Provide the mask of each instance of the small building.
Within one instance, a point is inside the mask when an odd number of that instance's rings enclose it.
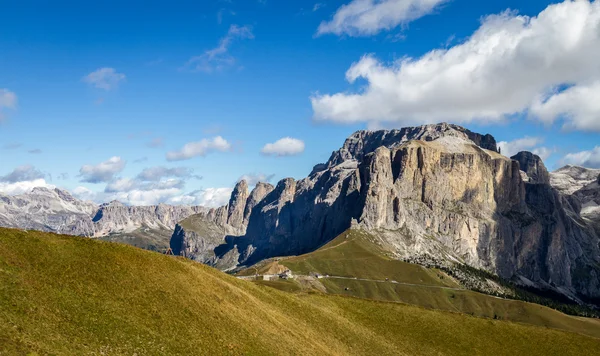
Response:
[[[271,281],[279,279],[279,275],[275,274],[267,274],[263,275],[263,280],[266,281]]]
[[[288,269],[281,273],[279,276],[282,279],[289,279],[293,278],[293,276],[292,271]]]

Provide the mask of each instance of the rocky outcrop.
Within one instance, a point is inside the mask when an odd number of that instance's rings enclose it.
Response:
[[[227,223],[235,228],[242,228],[244,221],[244,214],[247,201],[249,195],[248,190],[248,186],[245,180],[240,180],[242,181],[238,182],[233,191],[231,196],[228,208],[228,216]]]
[[[550,184],[550,176],[541,158],[538,156],[530,152],[520,152],[510,159],[516,160],[520,166],[520,170],[524,172],[528,178],[528,182],[532,183],[541,184]]]

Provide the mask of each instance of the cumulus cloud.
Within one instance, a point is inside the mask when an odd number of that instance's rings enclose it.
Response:
[[[591,150],[574,153],[567,154],[560,162],[564,165],[568,164],[575,165],[590,168],[600,168],[600,146],[597,146]]]
[[[34,167],[30,165],[23,165],[14,169],[12,172],[0,177],[0,182],[10,183],[14,183],[28,181],[34,181],[38,179],[42,179],[46,176],[42,172],[38,170]]]
[[[93,191],[87,188],[82,186],[77,186],[71,193],[72,195],[78,199],[86,201],[95,201],[97,197],[97,194]]]
[[[201,141],[188,143],[181,149],[177,151],[167,152],[166,157],[168,161],[177,161],[190,159],[199,156],[205,156],[209,153],[217,151],[222,152],[230,151],[232,147],[230,143],[220,136],[217,136],[211,139],[202,139]]]
[[[251,174],[247,174],[243,175],[237,180],[238,182],[244,180],[247,182],[248,186],[254,186],[258,183],[260,182],[267,183],[271,181],[275,176],[274,174],[254,173],[249,173]]]
[[[321,23],[317,31],[317,35],[332,33],[337,35],[364,36],[373,35],[385,30],[389,30],[401,25],[407,24],[434,11],[439,5],[449,0],[352,0],[351,2],[340,7],[335,13],[330,21]],[[319,7],[317,3],[312,11],[316,11]]]
[[[185,181],[180,179],[169,179],[165,180],[148,182],[137,179],[122,178],[120,179],[116,179],[108,183],[105,189],[106,193],[128,192],[130,193],[136,191],[156,191],[171,190],[175,189],[178,192],[185,187]]]
[[[99,164],[95,165],[85,165],[81,167],[80,172],[81,182],[94,183],[110,182],[114,179],[115,175],[119,173],[124,169],[126,162],[119,157],[115,156],[108,160]]]
[[[232,188],[207,188],[205,189],[199,190],[183,195],[173,197],[168,201],[173,204],[190,205],[199,205],[209,207],[218,207],[227,204],[231,196]]]
[[[0,192],[10,195],[16,195],[25,193],[29,192],[34,188],[39,187],[43,187],[54,190],[55,186],[47,183],[45,179],[35,179],[35,180],[15,182],[16,183],[0,182]]]
[[[544,139],[539,137],[525,137],[523,138],[517,139],[509,142],[505,141],[498,142],[498,146],[501,150],[502,154],[508,157],[511,157],[518,153],[522,151],[528,151],[533,153],[539,156],[544,160],[548,158],[555,151],[549,148],[540,146],[544,141]]]
[[[126,76],[122,73],[118,73],[114,68],[108,68],[104,67],[90,73],[83,78],[84,82],[96,88],[101,89],[108,91],[112,90],[118,87],[119,83],[125,80]]]
[[[492,122],[502,121],[509,115],[527,113],[533,119],[548,123],[563,120],[564,128],[598,130],[600,126],[594,118],[599,112],[597,99],[600,77],[600,67],[597,63],[600,53],[600,1],[579,0],[550,5],[536,17],[521,16],[509,11],[484,18],[479,29],[467,40],[452,47],[433,50],[419,58],[403,58],[391,64],[382,63],[372,55],[366,55],[350,67],[345,76],[351,84],[363,78],[367,85],[356,93],[316,94],[311,97],[315,120],[343,123],[374,122],[387,122],[401,125],[452,121],[462,123],[477,121]]]
[[[81,199],[92,200],[101,203],[116,200],[128,205],[141,206],[156,205],[162,203],[174,205],[199,205],[209,207],[216,207],[224,205],[228,202],[231,194],[232,188],[208,188],[187,193],[182,192],[183,186],[174,180],[164,181],[153,185],[137,186],[135,181],[127,180],[123,180],[120,186],[114,185],[103,192],[96,193],[86,188],[82,187],[77,188],[74,195]]]
[[[268,143],[262,148],[261,153],[265,155],[280,156],[291,156],[301,154],[303,151],[304,153],[305,145],[303,141],[295,138],[285,137],[280,139],[273,143]]]
[[[0,192],[11,195],[26,193],[37,187],[45,187],[53,189],[53,185],[47,183],[44,178],[45,174],[30,165],[24,165],[16,168],[11,172],[3,176],[0,176]]]
[[[229,54],[229,49],[235,40],[253,39],[254,37],[251,26],[239,26],[234,24],[230,26],[228,32],[220,41],[217,47],[206,51],[201,55],[193,57],[187,62],[186,67],[195,71],[211,72],[218,71],[231,66],[235,64],[235,58]]]
[[[544,123],[551,124],[559,118],[564,118],[564,128],[588,131],[600,131],[600,80],[597,81],[589,84],[581,84],[567,89],[563,91],[552,93],[547,100],[540,99],[536,100],[530,109],[530,114],[536,117]]]
[[[193,169],[186,167],[182,167],[168,168],[161,166],[153,167],[146,168],[138,174],[137,179],[144,181],[159,181],[164,178],[174,177],[179,178],[193,178],[200,179],[203,177],[193,174]]]

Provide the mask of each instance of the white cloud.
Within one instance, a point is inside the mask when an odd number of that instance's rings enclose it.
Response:
[[[241,39],[253,39],[254,37],[250,26],[245,26],[231,25],[227,33],[220,41],[217,47],[206,51],[201,55],[193,57],[187,62],[186,67],[196,71],[210,72],[222,70],[235,64],[235,58],[229,54],[229,50],[234,40]]]
[[[0,89],[0,120],[1,122],[4,117],[1,110],[4,108],[11,109],[15,109],[17,104],[17,97],[15,93],[6,89]]]
[[[161,166],[153,167],[146,168],[138,174],[137,179],[144,181],[159,181],[164,178],[172,177],[183,178],[192,178],[201,179],[202,177],[193,174],[193,169],[186,167],[180,167],[168,168]]]
[[[545,161],[548,158],[553,154],[557,151],[556,150],[552,148],[544,147],[536,147],[538,148],[534,148],[531,152],[536,155],[538,155],[541,159]]]
[[[108,200],[117,200],[128,205],[141,206],[156,205],[162,203],[166,203],[173,197],[181,193],[181,191],[177,188],[168,188],[166,189],[140,190],[134,190],[126,192],[118,192],[110,197]]]
[[[11,183],[7,182],[0,182],[0,192],[10,195],[15,195],[30,192],[33,188],[38,187],[43,187],[51,189],[55,189],[55,186],[47,183],[44,179],[34,179],[36,180],[23,181]]]
[[[34,167],[30,165],[23,165],[16,168],[10,173],[6,175],[0,177],[0,182],[11,183],[28,182],[33,181],[44,178],[45,174],[38,170]]]
[[[588,85],[583,84],[575,86],[554,94],[545,101],[540,100],[535,101],[530,110],[530,114],[536,117],[541,121],[550,124],[561,118],[564,119],[564,128],[588,131],[600,131],[600,80]]]
[[[106,161],[96,165],[84,165],[80,170],[81,182],[94,183],[109,182],[113,180],[116,174],[120,173],[124,169],[126,162],[119,157],[115,156]]]
[[[322,8],[325,4],[323,3],[315,3],[313,7],[312,11],[315,12]]]
[[[168,152],[166,155],[167,161],[177,161],[190,159],[199,156],[205,156],[209,153],[217,151],[222,152],[230,151],[232,147],[230,143],[220,136],[217,136],[211,139],[202,139],[201,141],[188,143],[180,150]]]
[[[208,188],[196,191],[188,194],[173,197],[168,201],[172,204],[193,205],[199,205],[209,207],[217,207],[222,206],[228,203],[233,189],[231,188]]]
[[[550,5],[536,17],[519,16],[511,11],[484,18],[480,27],[469,39],[452,47],[433,50],[419,58],[403,58],[387,66],[371,55],[367,55],[350,67],[346,74],[347,80],[352,83],[361,78],[366,80],[366,86],[359,92],[328,95],[314,94],[311,99],[315,120],[341,123],[386,122],[404,125],[450,121],[461,123],[476,121],[495,122],[504,120],[506,116],[530,111],[530,118],[547,122],[562,119],[566,128],[600,130],[599,125],[593,119],[594,114],[598,115],[597,98],[600,78],[600,67],[597,60],[600,56],[600,1],[579,0]],[[564,91],[556,90],[566,86],[571,88]]]
[[[3,108],[7,108],[12,109],[16,108],[17,102],[17,97],[15,93],[6,89],[0,89],[0,109]]]
[[[125,80],[126,76],[122,73],[118,73],[114,68],[108,68],[104,67],[90,73],[83,78],[83,81],[97,88],[109,91],[118,87],[119,83]]]
[[[530,150],[534,147],[542,143],[544,139],[537,137],[526,137],[518,139],[509,142],[505,141],[498,142],[498,146],[501,150],[502,154],[508,157],[510,157],[522,151]]]
[[[284,138],[280,139],[273,143],[268,143],[262,148],[261,153],[265,155],[284,156],[289,156],[301,154],[303,151],[304,153],[305,146],[304,142],[298,139],[289,137]]]
[[[254,186],[258,183],[260,182],[267,183],[271,181],[274,177],[276,175],[272,174],[267,175],[263,173],[249,173],[251,174],[246,174],[241,176],[238,180],[238,182],[242,180],[245,180],[250,187]]]
[[[53,189],[55,186],[47,183],[44,178],[45,174],[30,165],[24,165],[16,168],[11,172],[3,176],[0,176],[0,192],[10,195],[20,194],[28,192],[37,187],[44,187]]]
[[[580,166],[590,168],[600,168],[600,146],[596,146],[594,149],[587,151],[583,151],[575,153],[568,154],[561,160],[561,164],[565,165],[568,164]]]
[[[82,186],[78,186],[71,192],[73,196],[81,200],[88,201],[92,201],[96,200],[97,196],[97,194],[93,191],[87,188]]]
[[[329,22],[322,22],[317,31],[318,35],[330,33],[338,35],[346,34],[352,36],[364,36],[376,34],[383,30],[389,30],[401,25],[406,24],[430,13],[440,5],[449,0],[352,0],[351,2],[340,7],[335,13]],[[316,4],[314,10],[319,9]]]

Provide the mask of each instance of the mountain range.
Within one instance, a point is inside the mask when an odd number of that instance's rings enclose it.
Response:
[[[101,205],[77,200],[66,191],[58,189],[35,188],[31,193],[15,196],[0,195],[0,225],[92,237],[137,233],[142,235],[158,231],[169,231],[171,247],[174,253],[225,270],[239,269],[271,257],[298,255],[316,250],[350,228],[368,231],[385,251],[395,258],[412,262],[445,266],[460,264],[483,270],[522,285],[555,291],[575,299],[597,300],[600,295],[600,171],[568,165],[550,174],[539,157],[526,151],[509,158],[502,155],[493,136],[477,134],[459,126],[444,123],[397,130],[359,131],[350,136],[339,150],[335,151],[327,162],[315,166],[308,177],[298,180],[287,178],[275,184],[259,183],[251,190],[243,179],[237,184],[227,205],[217,208],[163,205],[144,207],[132,207],[116,202]]]

